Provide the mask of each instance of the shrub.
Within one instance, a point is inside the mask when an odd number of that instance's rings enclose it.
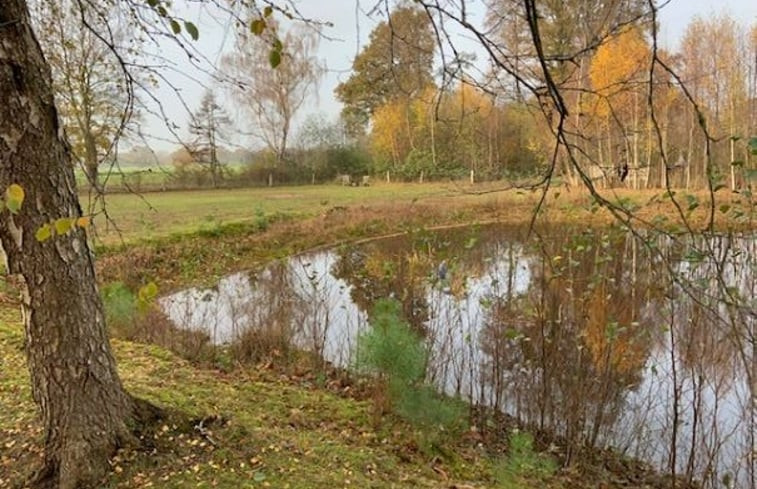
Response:
[[[112,332],[119,336],[126,337],[130,336],[129,332],[132,328],[138,314],[137,299],[135,294],[122,282],[114,282],[108,284],[101,288],[101,292],[106,318],[106,323]]]
[[[358,369],[378,376],[380,385],[385,390],[376,396],[377,407],[382,409],[387,407],[424,433],[431,444],[435,444],[436,437],[445,432],[456,432],[462,427],[465,410],[463,403],[457,400],[447,398],[437,393],[434,387],[424,382],[427,359],[427,352],[422,339],[401,316],[401,305],[397,300],[380,299],[375,305],[371,315],[371,328],[358,338]]]
[[[412,385],[422,381],[425,374],[426,358],[426,352],[421,339],[401,318],[401,304],[396,300],[380,299],[376,303],[371,315],[371,329],[359,338],[359,345],[358,350],[360,354],[359,366],[366,371],[377,374],[386,380],[396,388]]]

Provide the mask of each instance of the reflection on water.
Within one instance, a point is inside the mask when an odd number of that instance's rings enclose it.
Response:
[[[336,365],[349,366],[355,357],[358,334],[368,326],[367,312],[378,298],[393,296],[401,302],[406,319],[427,339],[430,356],[427,377],[447,393],[511,413],[527,423],[552,431],[565,440],[568,461],[579,446],[613,447],[623,453],[653,462],[659,469],[697,479],[712,487],[750,487],[754,480],[755,372],[756,246],[754,237],[709,237],[683,241],[664,236],[632,237],[621,231],[563,229],[527,238],[520,228],[488,227],[432,233],[424,233],[290,258],[255,275],[246,273],[229,276],[211,290],[193,289],[162,299],[163,310],[179,327],[206,330],[212,343],[232,343],[247,331],[267,328],[285,332],[298,347],[310,349]]]

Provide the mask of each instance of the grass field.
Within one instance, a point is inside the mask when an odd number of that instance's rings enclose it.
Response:
[[[124,193],[107,195],[106,208],[121,233],[120,238],[115,228],[107,223],[103,215],[98,216],[95,220],[99,238],[106,244],[116,243],[122,238],[126,243],[139,239],[149,239],[177,233],[184,234],[207,230],[234,223],[249,223],[273,217],[312,217],[334,208],[359,205],[374,205],[380,203],[409,204],[418,199],[447,199],[462,197],[461,193],[449,184],[384,184],[368,187],[353,187],[333,185],[184,191],[155,192],[139,195]],[[81,204],[87,208],[87,196],[83,195]]]
[[[459,209],[478,207],[476,217],[524,221],[530,219],[541,193],[513,189],[489,193],[495,184],[471,186],[461,186],[453,183],[393,184],[380,183],[369,187],[351,187],[335,185],[293,186],[280,187],[153,192],[136,195],[127,193],[109,194],[106,199],[106,209],[113,222],[108,223],[102,213],[95,218],[99,242],[109,245],[161,238],[172,235],[188,235],[199,231],[212,234],[231,224],[264,225],[272,220],[290,218],[309,218],[344,208],[369,208],[384,207],[388,213],[401,208],[402,217],[412,217],[412,207],[435,207],[441,214],[448,208],[450,214]],[[608,190],[603,193],[611,200],[638,207],[638,214],[650,220],[661,215],[669,217],[671,223],[682,224],[678,211],[668,199],[661,198],[662,190],[631,191],[627,190]],[[552,189],[546,204],[553,219],[582,221],[587,218],[595,221],[603,215],[591,210],[591,200],[585,190]],[[677,198],[687,214],[693,196],[702,204],[690,215],[692,223],[703,223],[707,217],[707,194],[679,192]],[[743,197],[721,191],[718,195],[717,209],[723,209],[722,204],[728,204],[731,213],[744,206]],[[718,210],[715,217],[720,222],[728,222],[728,217]],[[87,209],[88,195],[82,195],[82,205]]]

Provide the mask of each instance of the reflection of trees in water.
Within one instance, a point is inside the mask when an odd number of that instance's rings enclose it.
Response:
[[[508,397],[523,420],[557,432],[565,438],[569,446],[594,445],[602,429],[607,429],[615,419],[623,404],[624,394],[640,381],[641,371],[650,350],[650,335],[639,323],[643,301],[649,300],[650,282],[646,274],[636,266],[636,247],[629,247],[624,235],[606,231],[589,231],[575,236],[565,233],[559,238],[536,239],[530,260],[532,278],[528,292],[519,296],[512,295],[513,286],[505,287],[506,296],[492,296],[482,335],[482,349],[489,356],[487,370],[493,377],[487,380],[498,386],[508,385],[508,394],[497,394],[497,399]]]
[[[753,239],[730,235],[698,238],[666,248],[669,262],[678,264],[677,274],[666,279],[671,283],[668,300],[664,305],[669,318],[666,347],[669,353],[674,390],[669,409],[673,420],[684,419],[680,427],[673,421],[664,427],[664,435],[669,437],[676,450],[671,449],[669,463],[691,480],[695,474],[705,474],[705,483],[714,487],[724,478],[744,482],[750,477],[754,480],[755,390],[754,382],[755,356],[755,318],[754,295],[757,276],[754,262],[757,242]]]
[[[603,445],[625,439],[624,446],[659,445],[642,453],[666,458],[690,479],[696,474],[717,478],[718,470],[737,470],[744,457],[750,457],[749,443],[733,443],[739,433],[750,433],[750,400],[739,405],[738,385],[750,385],[754,358],[754,308],[742,296],[755,291],[754,241],[714,238],[673,245],[669,239],[648,237],[646,243],[617,230],[589,230],[573,236],[569,233],[554,233],[547,239],[534,239],[528,258],[532,276],[526,293],[514,294],[512,285],[491,290],[485,301],[484,325],[479,340],[484,354],[482,382],[492,386],[495,406],[509,409],[526,422],[554,431],[567,442],[569,459],[573,447]],[[627,424],[629,410],[646,404],[653,413],[635,413],[635,423]],[[707,247],[709,253],[692,262],[692,248]],[[516,270],[510,265],[508,276],[498,278],[511,284]],[[656,385],[642,401],[641,386],[648,390],[650,383]]]
[[[525,241],[522,228],[493,228],[413,235],[341,251],[332,273],[351,285],[352,300],[366,312],[378,298],[395,295],[411,323],[426,334],[432,351],[429,377],[452,393],[467,393],[471,402],[485,402],[515,414],[523,421],[553,431],[566,442],[568,460],[578,447],[612,445],[627,453],[665,464],[691,479],[708,477],[711,486],[724,474],[743,481],[752,458],[754,404],[745,388],[754,392],[754,340],[755,242],[752,238],[713,237],[690,240],[650,235],[633,238],[620,229],[550,229],[548,235]],[[442,259],[449,263],[449,276],[442,287],[434,273]]]
[[[677,286],[674,293],[677,307],[685,313],[677,316],[675,322],[680,339],[680,359],[685,368],[697,370],[711,377],[733,380],[735,371],[746,366],[743,373],[750,377],[749,367],[753,364],[744,355],[754,343],[755,307],[755,287],[757,283],[756,241],[735,236],[699,239],[670,251],[682,269],[682,283]]]
[[[367,313],[371,311],[376,301],[382,298],[393,297],[401,303],[404,317],[418,332],[425,332],[424,324],[428,319],[428,307],[426,288],[433,266],[430,257],[419,252],[403,250],[398,251],[370,245],[360,249],[346,249],[339,251],[339,258],[332,271],[333,275],[351,285],[351,299],[363,311]]]
[[[299,299],[293,290],[292,284],[287,272],[287,265],[282,262],[275,262],[268,266],[263,273],[250,277],[250,283],[254,285],[252,295],[244,300],[229,300],[230,316],[232,337],[231,350],[235,359],[253,362],[258,362],[273,357],[288,359],[292,344],[294,319]]]
[[[404,316],[415,329],[425,333],[425,324],[429,319],[428,286],[435,286],[446,289],[453,296],[459,297],[464,296],[467,279],[483,275],[488,265],[487,259],[488,247],[497,243],[489,238],[493,229],[479,230],[466,228],[429,233],[422,230],[411,235],[382,240],[356,247],[346,247],[338,251],[339,259],[332,272],[335,277],[343,280],[352,286],[351,296],[354,303],[364,312],[370,312],[377,300],[391,296],[401,302]],[[437,269],[442,261],[446,262],[449,272],[445,280],[437,277]]]

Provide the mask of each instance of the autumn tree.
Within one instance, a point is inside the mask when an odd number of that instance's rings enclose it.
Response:
[[[438,134],[439,124],[437,118],[438,98],[441,94],[433,85],[429,85],[417,92],[414,97],[400,97],[389,100],[375,109],[371,118],[370,140],[376,160],[376,170],[399,174],[404,179],[418,179],[422,182],[426,178],[437,176],[440,169],[438,154],[443,143]]]
[[[646,118],[646,84],[650,62],[650,50],[639,27],[630,26],[607,38],[598,48],[591,61],[589,75],[593,89],[594,111],[601,120],[601,128],[606,136],[597,138],[599,166],[604,169],[612,168],[622,182],[631,173],[635,185],[641,167],[642,135],[643,122]]]
[[[446,103],[448,114],[445,118],[449,127],[453,132],[453,144],[463,159],[464,164],[470,172],[472,182],[483,166],[493,167],[492,159],[495,154],[491,150],[492,146],[491,131],[494,127],[489,122],[493,120],[495,108],[491,97],[473,85],[462,81]]]
[[[748,78],[748,33],[729,15],[720,15],[705,19],[700,17],[693,19],[688,25],[681,42],[680,51],[682,78],[696,102],[708,117],[709,129],[716,140],[723,142],[713,146],[708,157],[707,141],[697,135],[700,123],[698,114],[691,107],[687,107],[686,122],[688,133],[685,140],[677,142],[687,157],[688,162],[686,180],[686,187],[696,184],[705,186],[709,178],[707,170],[710,158],[720,162],[716,169],[720,178],[729,175],[731,189],[736,189],[736,168],[731,162],[745,159],[745,155],[736,149],[737,141],[743,141],[749,130]]]
[[[537,171],[540,158],[535,150],[533,136],[534,126],[530,125],[522,105],[516,102],[505,103],[471,83],[461,82],[451,92],[442,92],[431,86],[411,99],[396,99],[377,107],[371,119],[370,141],[376,163],[375,170],[382,172],[388,171],[406,180],[418,180],[470,176],[472,171],[475,179],[496,179],[508,174],[515,176]]]
[[[547,75],[553,78],[555,85],[560,88],[563,101],[570,110],[570,116],[563,123],[571,128],[569,137],[576,137],[576,144],[580,144],[578,135],[592,132],[584,125],[589,122],[584,116],[587,110],[586,94],[590,91],[589,68],[592,56],[603,40],[619,31],[623,26],[642,23],[648,19],[649,5],[647,0],[544,0],[532,3],[534,9],[538,11],[539,47],[533,41],[532,28],[526,7],[521,0],[497,0],[488,4],[487,25],[493,35],[484,37],[494,61],[494,75],[499,84],[495,89],[505,93],[515,91],[518,99],[531,98],[524,101],[534,105],[533,113],[541,118],[543,104],[534,100],[534,87],[543,86]],[[562,153],[560,160],[562,174],[574,184],[578,183],[578,176]],[[579,154],[578,158],[587,171],[596,164],[586,156]]]
[[[282,163],[286,156],[293,120],[309,96],[313,96],[324,70],[322,63],[316,56],[319,38],[314,26],[302,25],[293,25],[284,32],[272,18],[268,17],[265,25],[255,23],[257,32],[252,32],[248,29],[240,29],[237,33],[235,50],[223,58],[222,65],[233,82],[231,94],[245,114],[250,117],[253,127],[253,135],[263,142],[274,155],[276,164]],[[270,51],[270,58],[259,55]]]
[[[369,42],[355,58],[352,65],[352,73],[348,79],[338,85],[335,91],[337,97],[343,104],[342,115],[352,133],[359,133],[363,131],[370,118],[379,107],[398,99],[408,100],[413,98],[433,83],[433,66],[435,46],[432,24],[426,13],[416,7],[403,4],[392,11],[387,20],[380,22],[371,32]]]
[[[195,162],[207,166],[214,188],[217,188],[221,174],[221,169],[218,157],[218,140],[224,137],[224,132],[232,122],[223,107],[219,104],[213,91],[209,89],[203,95],[199,107],[193,116],[189,130],[194,139],[189,144],[189,152]]]
[[[32,0],[34,25],[44,53],[52,72],[56,103],[75,158],[79,162],[92,186],[99,188],[98,174],[100,166],[107,156],[114,153],[116,140],[123,132],[126,121],[134,121],[134,107],[133,92],[126,88],[128,81],[122,70],[121,63],[129,61],[139,47],[139,37],[126,34],[126,25],[114,15],[106,17],[94,12],[94,8],[85,4],[77,4],[72,0],[55,1],[51,0]],[[103,37],[93,29],[111,32],[113,42],[119,45],[120,50],[117,56]],[[82,19],[86,20],[90,27],[83,24]]]

